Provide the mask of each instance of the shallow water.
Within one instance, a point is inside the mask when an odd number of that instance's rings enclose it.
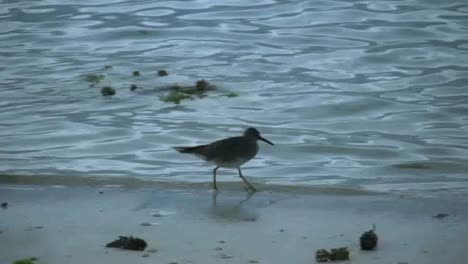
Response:
[[[66,3],[52,1],[3,1],[0,8],[0,43],[2,64],[0,68],[0,172],[4,174],[118,177],[134,177],[139,179],[187,182],[211,182],[211,167],[203,165],[204,161],[174,152],[173,146],[207,143],[220,138],[236,135],[249,126],[257,127],[265,137],[276,143],[274,147],[261,143],[259,156],[244,166],[244,174],[263,184],[343,186],[388,191],[420,190],[434,192],[443,191],[468,193],[468,93],[467,84],[468,38],[468,5],[463,1],[180,1],[78,1]],[[173,84],[191,84],[199,79],[205,79],[217,85],[219,90],[202,99],[183,101],[179,106],[161,101],[161,87]],[[85,80],[86,74],[104,74],[104,80],[93,88]],[[102,97],[99,90],[104,84],[117,88],[117,94],[111,98]],[[219,180],[239,181],[235,171],[221,170]],[[158,69],[167,69],[169,77],[157,77]],[[131,83],[144,88],[140,91],[129,91]],[[240,96],[229,98],[224,95],[234,91]],[[141,71],[141,77],[131,76],[134,70]]]

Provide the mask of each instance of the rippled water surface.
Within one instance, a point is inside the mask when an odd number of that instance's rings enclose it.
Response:
[[[220,0],[176,1],[44,1],[1,1],[0,10],[0,172],[4,174],[131,177],[147,180],[194,182],[211,182],[211,168],[196,158],[174,152],[173,146],[209,143],[214,140],[239,134],[248,126],[257,127],[265,137],[276,143],[275,147],[261,143],[259,156],[244,166],[244,174],[254,182],[269,184],[346,186],[376,190],[416,190],[468,192],[468,4],[464,1],[420,0],[398,1],[268,1]],[[161,101],[162,87],[174,84],[189,85],[200,79],[208,80],[219,88],[204,98],[183,101],[178,105]],[[221,170],[219,180],[239,181],[235,170]],[[116,87],[117,95],[103,98],[99,89],[106,84]],[[104,75],[104,79],[92,88],[85,78],[89,74]],[[158,77],[158,69],[166,69],[170,76]],[[136,91],[129,91],[131,83],[143,88]],[[229,92],[238,93],[238,97],[226,97]],[[131,76],[136,69],[142,76]]]

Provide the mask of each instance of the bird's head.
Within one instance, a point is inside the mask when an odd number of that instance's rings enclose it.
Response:
[[[244,133],[245,138],[246,137],[253,138],[257,140],[261,140],[271,145],[275,145],[274,144],[261,136],[259,131],[256,129],[251,127],[247,129],[246,129]]]

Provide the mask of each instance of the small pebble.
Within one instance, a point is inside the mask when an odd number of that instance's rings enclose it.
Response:
[[[106,69],[110,69],[113,67],[110,65],[105,65],[104,68]]]
[[[223,244],[226,242],[224,240],[220,240],[219,242],[218,240],[218,243]]]
[[[146,253],[141,256],[144,258],[146,258],[150,256],[150,254]]]
[[[2,204],[1,202],[1,207],[4,209],[8,208],[8,203],[7,202],[3,202]]]
[[[257,260],[249,260],[248,263],[255,264],[260,262]]]
[[[138,71],[134,71],[133,74],[133,76],[140,76],[140,72]]]
[[[284,232],[285,230],[284,229],[280,229],[279,232]]]
[[[224,249],[221,247],[217,247],[213,250],[220,251]]]
[[[141,226],[152,226],[152,224],[148,222],[144,222],[139,225]]]

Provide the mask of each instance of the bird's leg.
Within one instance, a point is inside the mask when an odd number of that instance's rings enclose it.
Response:
[[[239,175],[246,185],[253,191],[257,191],[255,187],[252,186],[254,185],[252,185],[243,177],[240,167],[238,167],[238,169]]]
[[[216,190],[217,190],[216,179],[216,172],[219,167],[217,166],[218,167],[214,168],[213,173],[213,189]]]

